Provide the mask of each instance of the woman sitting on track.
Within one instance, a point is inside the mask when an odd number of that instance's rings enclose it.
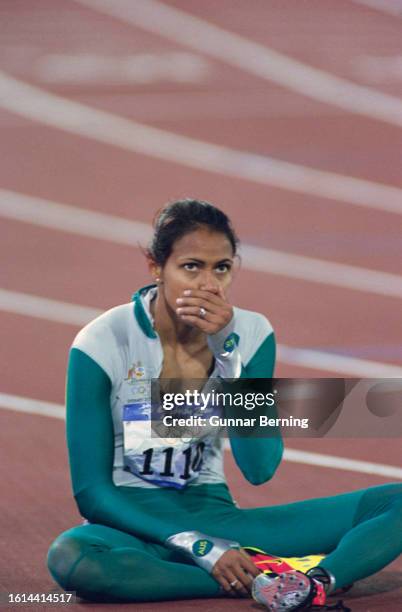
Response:
[[[148,601],[189,598],[209,598],[224,595],[247,596],[259,571],[241,546],[255,546],[280,556],[301,556],[314,553],[326,553],[325,559],[307,575],[297,572],[292,582],[285,573],[261,585],[255,580],[255,594],[270,609],[291,610],[303,603],[308,607],[318,588],[328,593],[380,570],[402,553],[402,484],[390,484],[330,497],[279,506],[241,509],[236,506],[226,485],[222,463],[222,440],[212,433],[200,439],[176,440],[174,444],[149,436],[149,386],[145,382],[152,378],[169,379],[272,378],[275,359],[275,342],[271,325],[262,314],[230,306],[225,293],[231,282],[237,240],[227,215],[208,203],[186,199],[166,206],[158,216],[148,258],[155,284],[137,291],[131,303],[112,308],[85,327],[76,337],[70,355],[67,382],[67,434],[74,495],[80,512],[88,521],[61,534],[50,547],[47,564],[53,577],[64,589],[75,591],[82,598],[97,601]],[[282,457],[283,445],[280,435],[253,439],[231,437],[233,457],[246,479],[256,486],[273,477]],[[131,426],[138,435],[129,436]]]

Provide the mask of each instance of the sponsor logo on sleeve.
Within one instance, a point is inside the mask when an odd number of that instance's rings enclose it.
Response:
[[[210,541],[206,539],[200,539],[202,540],[197,540],[193,545],[192,550],[195,556],[200,557],[202,557],[206,555],[211,551],[213,547],[213,543]]]
[[[235,333],[231,333],[225,340],[223,346],[225,352],[229,353],[233,352],[236,347],[237,342],[236,341],[236,335]]]

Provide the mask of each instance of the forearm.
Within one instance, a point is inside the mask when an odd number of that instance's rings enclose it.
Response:
[[[140,503],[130,495],[131,491],[108,483],[92,486],[76,494],[75,498],[81,514],[92,523],[98,523],[129,533],[147,541],[163,544],[169,536],[180,531],[179,524],[163,516],[163,510],[156,505],[154,514],[141,507]]]
[[[249,436],[244,428],[229,428],[229,434],[231,447],[236,463],[247,480],[254,485],[262,484],[272,478],[281,461],[284,447],[279,427],[266,428],[258,426],[260,414],[270,418],[277,418],[276,406],[267,401],[266,405],[251,410],[245,415],[245,408],[241,407],[241,416],[254,417],[258,421],[254,431],[251,431]],[[242,367],[240,380],[233,385],[232,390],[239,389],[243,395],[247,393],[264,393],[273,392],[271,383],[274,370],[276,349],[274,333],[270,333],[266,338],[247,365]]]
[[[169,537],[165,543],[167,547],[180,552],[190,559],[200,567],[211,574],[215,565],[226,551],[233,549],[239,550],[240,546],[238,542],[209,536],[198,531],[188,531],[184,532],[180,532]]]
[[[142,509],[130,497],[130,492],[108,484],[101,484],[76,494],[75,498],[82,515],[92,523],[98,523],[129,533],[146,541],[159,543],[179,552],[210,573],[223,553],[232,548],[239,549],[239,543],[232,541],[212,537],[198,531],[183,531],[182,526],[183,522],[179,520],[180,525],[174,521],[150,513]]]

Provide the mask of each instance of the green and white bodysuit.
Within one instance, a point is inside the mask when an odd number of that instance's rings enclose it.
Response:
[[[316,499],[280,506],[240,509],[233,500],[226,483],[223,466],[223,441],[221,436],[211,434],[200,448],[199,440],[167,442],[151,437],[146,406],[150,378],[159,378],[163,360],[162,345],[152,323],[149,304],[158,289],[151,285],[137,292],[130,303],[111,309],[87,325],[75,338],[70,354],[67,381],[67,436],[73,492],[80,512],[87,522],[62,533],[49,548],[48,563],[51,574],[64,589],[76,591],[82,597],[97,601],[144,601],[218,596],[221,588],[211,575],[178,551],[169,549],[165,543],[172,535],[188,531],[198,531],[211,537],[233,540],[244,546],[256,546],[276,555],[295,556],[316,553],[329,554],[321,564],[334,574],[338,587],[378,571],[402,551],[402,540],[383,535],[402,523],[402,485],[387,485],[331,497]],[[235,340],[236,374],[244,378],[272,378],[275,361],[275,340],[271,325],[263,315],[235,307],[228,342]],[[280,463],[283,451],[283,443],[279,434],[263,438],[230,437],[231,451],[244,477],[252,484],[259,485],[271,479]],[[227,338],[223,333],[207,339],[215,357],[211,379],[219,377],[221,350]],[[359,554],[359,563],[347,566],[344,561],[360,546],[364,553],[369,544],[379,551],[374,560],[370,554]],[[135,428],[134,442],[124,442],[124,429]]]

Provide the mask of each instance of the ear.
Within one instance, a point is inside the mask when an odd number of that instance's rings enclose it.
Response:
[[[161,266],[159,265],[148,255],[147,258],[147,263],[149,272],[155,282],[158,283],[160,279],[161,270]]]

